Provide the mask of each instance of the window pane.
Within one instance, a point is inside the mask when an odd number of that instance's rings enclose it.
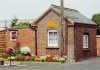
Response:
[[[58,46],[58,35],[57,30],[48,30],[48,46]]]
[[[83,35],[83,48],[88,48],[89,47],[88,44],[88,35]]]
[[[12,32],[12,39],[16,39],[16,32]]]
[[[17,36],[16,31],[11,31],[10,34],[10,40],[16,40]]]

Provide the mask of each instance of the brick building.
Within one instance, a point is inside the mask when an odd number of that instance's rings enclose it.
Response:
[[[91,20],[84,16],[78,11],[74,9],[64,8],[64,18],[63,22],[65,25],[65,27],[63,31],[65,35],[65,43],[65,47],[63,47],[63,51],[62,53],[68,57],[68,61],[73,61],[77,60],[76,61],[82,58],[84,58],[96,56],[96,29],[95,22],[94,24]],[[59,6],[51,5],[49,9],[42,14],[38,19],[34,21],[32,25],[37,25],[37,55],[44,55],[48,54],[53,55],[58,55],[59,57],[60,53],[59,38],[58,31],[59,33],[60,17],[60,8]]]
[[[34,54],[39,56],[42,55],[54,55],[58,56],[62,53],[63,55],[67,56],[69,62],[74,61],[76,61],[82,58],[84,58],[96,56],[96,27],[95,23],[94,23],[89,19],[84,16],[78,11],[74,9],[64,8],[64,17],[63,24],[65,24],[65,26],[63,30],[64,35],[64,47],[62,47],[63,52],[60,52],[59,40],[60,40],[59,34],[60,16],[60,8],[59,6],[51,5],[49,9],[43,13],[40,17],[33,22],[31,27],[14,28],[10,28],[6,30],[6,45],[9,46],[16,46],[16,44],[20,46],[26,46],[26,45],[30,47],[30,48]]]
[[[29,46],[29,47],[32,51],[33,54],[34,52],[35,38],[34,39],[35,35],[34,37],[35,33],[34,30],[29,27],[18,27],[20,28],[16,27],[18,28],[9,28],[1,30],[0,31],[0,53],[4,53],[6,49],[6,48],[10,47],[14,48],[18,47]]]
[[[20,28],[16,27],[18,28],[8,28],[6,31],[6,46],[9,47],[18,47],[29,46],[29,47],[32,51],[32,53],[34,53],[34,49],[35,41],[34,43],[35,39],[34,36],[35,38],[34,34],[35,36],[33,29],[32,29],[29,27],[18,27]]]

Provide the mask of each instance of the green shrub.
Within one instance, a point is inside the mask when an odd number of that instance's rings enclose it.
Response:
[[[31,61],[35,61],[35,57],[33,57],[32,56]]]
[[[20,48],[16,48],[15,51],[16,54],[20,54]]]
[[[16,61],[24,61],[24,58],[26,57],[22,56],[16,56]]]
[[[10,55],[10,54],[5,53],[1,55],[3,59],[4,58],[6,59],[11,56]],[[12,56],[16,56],[16,54],[14,53],[12,54],[11,55]]]
[[[16,56],[16,53],[12,53],[11,56]]]
[[[1,55],[3,58],[8,59],[6,58],[10,57],[10,55],[5,53]]]

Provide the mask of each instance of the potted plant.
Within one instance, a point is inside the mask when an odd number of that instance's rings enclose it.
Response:
[[[4,65],[4,61],[2,57],[0,60],[0,65]]]

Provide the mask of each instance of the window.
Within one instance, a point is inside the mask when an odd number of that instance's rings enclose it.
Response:
[[[89,40],[88,42],[89,38],[89,35],[87,34],[83,34],[83,48],[89,48]]]
[[[16,32],[17,31],[10,31],[10,40],[13,41],[11,40],[16,40],[17,35]]]
[[[49,46],[58,47],[58,34],[57,30],[48,30],[48,46],[51,47]]]

